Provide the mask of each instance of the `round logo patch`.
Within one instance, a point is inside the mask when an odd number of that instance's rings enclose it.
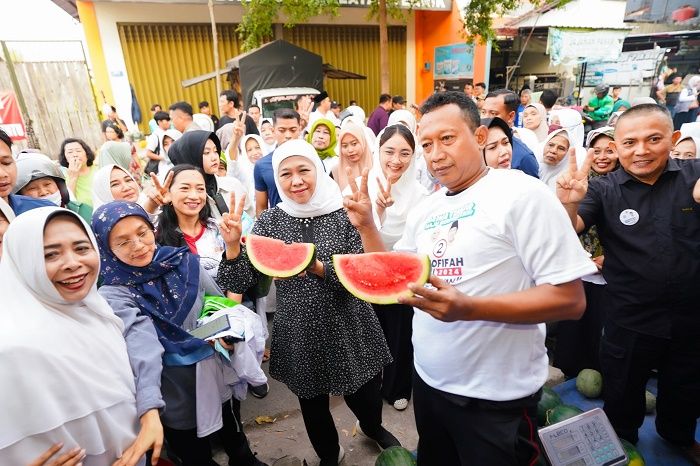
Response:
[[[628,226],[635,225],[639,220],[639,216],[638,212],[632,209],[625,209],[620,213],[619,218],[621,223]]]

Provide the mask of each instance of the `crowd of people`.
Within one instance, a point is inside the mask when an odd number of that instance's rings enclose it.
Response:
[[[66,139],[55,159],[31,149],[14,152],[11,139],[0,130],[0,294],[5,302],[0,317],[0,385],[7,394],[1,405],[0,465],[156,465],[163,449],[184,466],[213,465],[211,439],[217,436],[232,465],[263,465],[246,438],[239,410],[247,395],[266,397],[270,389],[260,364],[269,359],[269,372],[297,397],[307,435],[322,466],[340,464],[345,454],[330,410],[329,395],[341,396],[358,420],[357,429],[383,449],[401,444],[381,423],[384,402],[402,412],[414,398],[418,465],[531,465],[541,454],[536,431],[536,410],[550,362],[545,340],[549,331],[558,336],[551,362],[571,378],[584,368],[600,368],[604,379],[604,409],[619,436],[635,444],[644,415],[644,391],[653,369],[658,375],[657,433],[700,465],[700,451],[694,430],[700,413],[700,288],[700,125],[689,116],[668,108],[675,88],[664,88],[665,101],[624,101],[618,88],[599,86],[584,107],[562,107],[549,89],[534,103],[532,90],[488,90],[482,82],[458,92],[436,92],[418,107],[385,93],[369,116],[354,102],[344,109],[325,92],[300,98],[294,108],[279,108],[267,119],[256,105],[243,110],[238,92],[228,89],[219,96],[220,117],[213,116],[208,102],[200,102],[198,114],[187,101],[154,107],[144,152],[124,140],[125,125],[112,107],[102,127],[106,142],[96,151],[77,138]],[[393,250],[429,255],[433,270],[427,287],[410,285],[414,295],[393,305],[371,305],[351,295],[340,283],[331,256]],[[297,277],[271,280],[252,267],[244,240],[247,233],[316,245],[316,261]],[[232,309],[245,325],[245,338],[201,340],[189,332],[222,309]],[[700,76],[687,80],[696,100]]]

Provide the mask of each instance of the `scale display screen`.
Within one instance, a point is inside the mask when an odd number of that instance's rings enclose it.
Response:
[[[545,450],[546,455],[552,466],[621,466],[626,464],[627,457],[610,423],[602,409],[596,408],[556,424],[543,428],[538,432]]]

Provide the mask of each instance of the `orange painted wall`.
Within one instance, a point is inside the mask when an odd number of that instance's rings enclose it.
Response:
[[[452,1],[452,12],[419,10],[415,12],[416,72],[416,101],[421,102],[433,93],[434,51],[435,47],[466,42],[461,34],[462,24],[456,1]],[[487,49],[486,45],[476,45],[474,56],[474,82],[485,81],[488,72]],[[430,62],[430,69],[426,71],[424,67],[425,62]]]

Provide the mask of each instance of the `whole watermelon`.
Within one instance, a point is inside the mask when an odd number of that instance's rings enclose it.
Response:
[[[581,394],[588,398],[595,398],[599,397],[602,391],[602,383],[603,385],[602,375],[598,371],[591,369],[582,369],[576,379],[576,388]]]
[[[619,439],[628,458],[627,466],[645,466],[645,460],[633,444],[621,438]]]
[[[584,412],[577,407],[569,405],[562,405],[555,406],[555,407],[547,411],[546,416],[546,426],[552,425],[570,418],[582,413]]]
[[[416,466],[416,461],[410,451],[400,446],[392,446],[382,451],[375,461],[375,466]]]
[[[546,415],[547,411],[563,403],[560,397],[555,391],[548,387],[543,387],[542,391],[542,395],[537,408],[537,420],[539,426],[544,426],[546,423]]]

